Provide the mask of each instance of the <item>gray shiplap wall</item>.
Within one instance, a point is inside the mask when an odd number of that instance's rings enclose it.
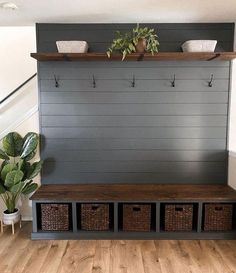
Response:
[[[38,65],[40,93],[40,104],[42,143],[41,154],[46,160],[42,175],[42,183],[48,184],[55,183],[188,183],[227,183],[227,125],[230,67],[230,62],[211,62],[51,62],[43,62]],[[89,42],[91,51],[105,51],[116,29],[128,29],[134,25],[105,25],[95,24],[83,25],[37,24],[38,52],[56,51],[55,41],[62,39],[85,39]],[[233,24],[152,24],[158,31],[163,51],[180,51],[179,45],[186,39],[217,39],[219,43],[217,50],[232,50],[233,40]],[[213,88],[207,87],[211,74],[214,76]],[[59,88],[55,88],[54,75],[59,78]],[[171,80],[176,74],[176,87],[171,87]],[[134,74],[136,81],[135,88],[131,83]],[[96,80],[96,89],[92,83],[93,74]]]

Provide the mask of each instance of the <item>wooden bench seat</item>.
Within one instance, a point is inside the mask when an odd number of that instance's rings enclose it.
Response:
[[[55,201],[92,201],[90,202],[98,201],[106,202],[119,201],[150,201],[148,202],[156,201],[202,201],[207,202],[212,201],[236,201],[236,191],[226,185],[172,185],[150,184],[97,184],[83,185],[85,184],[77,185],[63,185],[42,185],[30,199],[40,201],[46,200]]]

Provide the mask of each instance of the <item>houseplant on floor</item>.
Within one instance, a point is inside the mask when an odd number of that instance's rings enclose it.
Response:
[[[0,149],[0,158],[2,161],[0,169],[0,195],[7,209],[3,212],[3,223],[7,225],[18,222],[20,217],[19,209],[17,208],[17,204],[19,199],[22,194],[27,195],[35,191],[38,187],[37,183],[33,183],[33,179],[38,175],[42,167],[43,161],[33,162],[35,163],[30,163],[30,160],[32,160],[36,154],[39,138],[37,134],[32,132],[26,134],[24,138],[20,137],[22,136],[16,132],[11,132],[4,137],[2,141],[2,145],[3,149]]]
[[[112,45],[108,49],[107,54],[110,59],[110,57],[112,52],[115,51],[122,53],[122,61],[125,59],[126,55],[131,53],[136,52],[140,53],[149,52],[153,54],[157,52],[158,52],[158,45],[159,47],[158,37],[154,29],[150,29],[147,27],[140,27],[138,23],[137,26],[130,32],[122,34],[121,32],[117,31],[116,33],[117,37],[113,40]]]

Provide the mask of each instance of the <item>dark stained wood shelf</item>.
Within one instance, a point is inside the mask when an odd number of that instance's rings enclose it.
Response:
[[[228,201],[236,201],[236,191],[226,185],[186,185],[182,184],[176,185],[146,184],[113,184],[69,185],[42,185],[31,198],[32,200],[43,201],[87,201],[94,202],[92,201],[110,202],[117,201],[121,202],[138,201],[145,201],[149,202],[156,201],[202,201],[206,202],[215,201],[225,202]]]
[[[215,60],[228,61],[232,60],[236,58],[236,52],[215,52],[211,53],[199,52],[160,52],[153,55],[151,53],[147,53],[143,54],[137,53],[130,54],[126,56],[125,61],[208,61]],[[121,54],[112,54],[110,59],[106,53],[31,53],[31,57],[32,57],[39,61],[121,61]]]

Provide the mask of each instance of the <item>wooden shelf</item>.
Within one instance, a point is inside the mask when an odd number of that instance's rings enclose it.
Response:
[[[103,202],[126,201],[146,201],[150,202],[154,201],[202,201],[206,202],[213,201],[236,201],[236,191],[226,185],[180,185],[142,184],[97,184],[87,185],[83,184],[77,185],[63,185],[54,184],[50,185],[42,185],[31,198],[31,200],[52,201],[99,201]]]
[[[236,58],[236,52],[215,52],[211,53],[193,52],[195,53],[187,52],[160,52],[153,55],[151,53],[147,53],[143,54],[137,53],[130,54],[126,56],[125,61],[208,61],[215,60],[228,61],[232,60]],[[31,53],[31,57],[32,57],[39,61],[121,61],[121,54],[112,54],[111,58],[108,58],[106,53]]]

